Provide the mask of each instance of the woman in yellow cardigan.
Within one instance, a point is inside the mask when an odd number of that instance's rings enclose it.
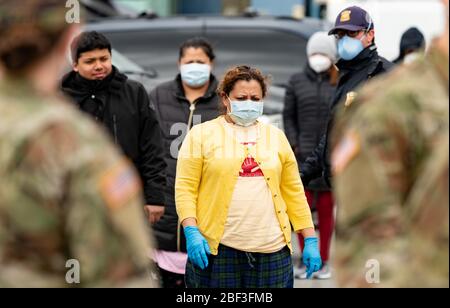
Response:
[[[305,238],[303,258],[308,270],[308,276],[320,269],[321,261],[310,210],[306,200],[295,157],[283,132],[275,127],[258,122],[263,110],[263,101],[267,93],[267,78],[258,70],[244,65],[228,70],[218,89],[224,108],[224,115],[216,119],[193,127],[187,136],[179,152],[175,189],[177,211],[187,240],[188,260],[185,279],[187,287],[226,288],[293,287],[293,275],[291,233],[291,223],[295,232],[300,232]]]

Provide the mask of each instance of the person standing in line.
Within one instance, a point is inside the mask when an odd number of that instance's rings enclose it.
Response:
[[[336,91],[330,106],[331,112],[327,127],[326,133],[323,135],[319,144],[313,152],[305,161],[302,165],[301,172],[302,181],[304,185],[308,185],[311,180],[322,177],[331,188],[331,171],[329,147],[330,136],[335,127],[335,114],[342,104],[348,107],[353,104],[358,94],[358,88],[374,78],[381,76],[392,68],[393,64],[378,54],[375,42],[375,28],[373,20],[368,12],[357,6],[353,6],[343,10],[337,17],[334,28],[328,34],[334,35],[338,41],[338,52],[340,60],[336,64],[340,75]]]
[[[194,125],[214,119],[219,116],[219,99],[216,93],[218,82],[212,71],[214,67],[215,54],[211,45],[206,39],[197,37],[187,40],[180,46],[178,64],[180,73],[172,80],[156,87],[150,94],[150,101],[162,130],[164,157],[167,167],[167,183],[165,212],[161,219],[153,225],[153,229],[159,249],[155,252],[155,258],[161,273],[163,288],[184,288],[184,276],[187,259],[185,237],[179,222],[175,204],[175,185],[176,167],[179,148],[187,133]]]
[[[396,64],[409,64],[415,61],[422,54],[424,54],[426,45],[425,39],[423,33],[415,27],[411,27],[406,31],[402,34],[400,45],[400,50],[399,57],[393,61]]]
[[[163,193],[166,183],[164,172],[166,168],[162,155],[162,143],[160,129],[153,110],[151,110],[147,93],[142,84],[128,78],[112,65],[112,49],[110,41],[100,33],[93,31],[82,33],[72,41],[71,46],[73,65],[73,70],[63,77],[61,89],[79,109],[88,114],[108,131],[112,139],[122,150],[125,155],[131,160],[138,171],[143,184],[146,203],[144,208],[150,223],[154,224],[163,215],[165,202]]]
[[[58,89],[58,78],[66,61],[65,52],[72,35],[78,31],[78,26],[65,22],[66,10],[65,3],[59,0],[26,0],[20,1],[0,0],[0,64],[4,75],[0,85],[0,288],[25,287],[33,288],[52,287],[156,287],[160,284],[149,275],[152,269],[148,255],[153,247],[143,214],[143,198],[141,185],[135,169],[119,152],[109,139],[86,115],[82,114],[60,95]]]
[[[304,71],[292,76],[286,92],[283,116],[285,132],[296,156],[301,171],[303,163],[319,143],[320,139],[325,132],[330,111],[329,105],[337,85],[338,73],[334,65],[338,57],[337,52],[336,39],[325,32],[317,32],[309,40],[307,44],[307,53],[308,59]],[[328,263],[331,240],[334,227],[334,202],[331,190],[322,179],[317,179],[310,182],[306,187],[305,191],[308,202],[312,210],[317,210],[320,241],[320,251],[323,264],[321,270],[313,274],[313,278],[324,279],[331,278],[331,271]],[[294,269],[294,274],[296,278],[306,279],[306,268],[300,260],[299,266]],[[303,236],[298,233],[300,248],[303,248]]]
[[[259,70],[246,66],[237,66],[227,71],[218,89],[223,106],[223,115],[211,121],[194,126],[183,143],[178,158],[175,190],[176,208],[186,236],[188,259],[186,270],[186,286],[190,287],[293,288],[293,278],[291,224],[296,232],[301,232],[305,238],[305,247],[303,251],[303,261],[307,267],[308,278],[321,267],[321,260],[313,223],[300,178],[295,156],[284,133],[271,125],[266,125],[257,121],[263,112],[263,100],[267,94],[267,80]]]

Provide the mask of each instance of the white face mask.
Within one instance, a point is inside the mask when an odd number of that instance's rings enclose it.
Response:
[[[231,111],[227,113],[235,123],[235,124],[246,127],[251,125],[255,123],[259,117],[263,116],[263,109],[264,103],[261,101],[254,101],[250,100],[244,101],[233,101],[229,98],[230,103],[230,107]]]
[[[189,86],[193,88],[198,88],[203,86],[210,80],[211,68],[208,64],[191,63],[191,64],[180,65],[180,71],[182,80]]]
[[[332,65],[333,64],[331,60],[326,56],[318,54],[309,57],[309,64],[312,69],[317,73],[322,73],[328,70]]]

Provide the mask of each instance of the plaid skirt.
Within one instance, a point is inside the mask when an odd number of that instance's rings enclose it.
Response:
[[[191,288],[293,288],[293,265],[290,250],[287,246],[278,252],[266,254],[262,253],[249,253],[237,250],[226,246],[220,245],[216,256],[210,255],[208,267],[203,270],[196,266],[188,260],[186,267],[185,279],[186,287]]]

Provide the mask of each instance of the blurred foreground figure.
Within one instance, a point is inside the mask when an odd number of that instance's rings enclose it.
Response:
[[[150,276],[149,257],[150,240],[143,218],[141,185],[133,169],[96,126],[57,96],[59,69],[64,66],[66,47],[76,28],[65,21],[66,9],[64,0],[30,0],[20,1],[0,0],[0,65],[4,73],[0,85],[0,287],[141,286],[156,286]]]
[[[339,287],[449,287],[449,214],[448,181],[449,60],[447,23],[446,33],[434,42],[427,56],[407,66],[401,67],[390,75],[369,85],[345,111],[341,110],[334,138],[332,159],[336,193],[339,205],[337,226],[336,265]],[[445,6],[448,15],[448,0],[444,0]]]

